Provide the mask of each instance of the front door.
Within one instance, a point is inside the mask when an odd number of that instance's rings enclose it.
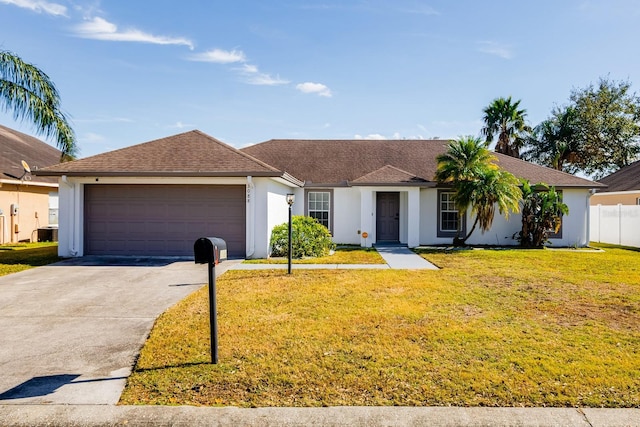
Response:
[[[377,214],[376,221],[376,242],[387,241],[399,242],[399,192],[377,192],[376,205],[376,210]]]

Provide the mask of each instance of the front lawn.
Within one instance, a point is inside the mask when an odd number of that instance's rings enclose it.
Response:
[[[28,269],[33,267],[45,265],[59,261],[57,242],[44,242],[42,243],[25,243],[5,245],[0,246],[0,276],[6,275]]]
[[[216,366],[209,363],[208,302],[206,286],[160,316],[121,397],[121,404],[146,404],[264,406],[395,405],[640,407],[640,255],[635,251],[607,248],[605,252],[530,250],[482,250],[425,252],[422,256],[442,268],[438,271],[366,270],[296,270],[291,276],[281,271],[229,271],[218,280],[220,362]]]

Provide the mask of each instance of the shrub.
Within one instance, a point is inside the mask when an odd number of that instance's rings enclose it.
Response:
[[[538,248],[543,247],[545,243],[549,242],[549,234],[558,232],[562,224],[562,216],[570,213],[567,205],[562,202],[562,197],[560,193],[556,191],[554,187],[550,187],[543,183],[532,185],[527,181],[523,179],[522,186],[523,195],[522,206],[522,230],[514,236],[520,242],[520,246]]]
[[[314,218],[303,216],[292,216],[292,258],[313,257],[326,256],[335,247],[330,234],[326,227],[321,224]],[[288,223],[284,223],[273,228],[271,236],[271,256],[288,256]]]

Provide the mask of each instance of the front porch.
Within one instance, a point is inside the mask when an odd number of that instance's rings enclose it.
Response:
[[[388,187],[381,191],[380,187],[360,187],[360,214],[361,246],[366,247],[381,243],[401,243],[411,248],[419,245],[420,227],[420,187]]]

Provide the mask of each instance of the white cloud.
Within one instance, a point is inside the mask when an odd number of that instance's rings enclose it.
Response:
[[[421,135],[416,135],[404,136],[399,132],[395,132],[389,137],[379,134],[369,134],[364,136],[357,134],[354,137],[354,139],[367,140],[419,140],[426,139]]]
[[[76,35],[83,38],[108,41],[138,42],[165,45],[183,45],[193,49],[194,45],[189,39],[178,37],[159,36],[146,33],[136,29],[119,30],[116,25],[100,17],[94,17],[94,18],[76,26],[75,29]]]
[[[478,51],[500,57],[504,59],[511,59],[513,56],[512,48],[508,45],[502,44],[492,41],[477,41],[478,47]]]
[[[257,66],[244,63],[241,69],[238,69],[243,73],[250,74],[257,73],[259,72]]]
[[[278,76],[274,77],[268,74],[262,73],[255,73],[255,74],[247,78],[246,82],[253,85],[265,85],[270,86],[281,85],[285,85],[289,83],[289,80],[282,79]]]
[[[242,74],[245,78],[245,82],[249,84],[256,85],[264,85],[269,86],[284,85],[289,83],[289,80],[282,79],[278,76],[274,77],[268,74],[260,72],[257,66],[250,64],[245,63],[241,68],[235,69]]]
[[[354,139],[359,140],[384,140],[388,139],[384,136],[379,134],[371,134],[364,136],[362,136],[358,134],[354,135]]]
[[[65,6],[55,3],[49,2],[42,0],[0,0],[0,3],[8,4],[31,10],[35,12],[39,13],[43,12],[50,15],[59,16],[66,16],[67,12],[67,8]]]
[[[242,65],[232,69],[244,77],[244,82],[248,84],[257,85],[263,85],[272,86],[289,84],[288,80],[283,79],[278,76],[274,77],[269,74],[261,73],[257,66],[248,63],[246,55],[241,50],[225,50],[216,48],[208,51],[191,55],[187,59],[194,61],[222,64],[231,64],[238,63]]]
[[[192,128],[196,125],[180,122],[182,121],[179,121],[174,124],[170,126],[169,127],[169,128],[174,129],[179,129]]]
[[[307,82],[301,83],[296,86],[296,89],[304,93],[310,93],[325,97],[332,97],[332,94],[330,90],[326,85],[320,83]]]
[[[234,50],[228,51],[220,49],[213,49],[208,51],[192,55],[188,59],[192,61],[207,62],[224,64],[235,63],[239,62],[244,63],[246,60],[246,56],[242,51]]]

